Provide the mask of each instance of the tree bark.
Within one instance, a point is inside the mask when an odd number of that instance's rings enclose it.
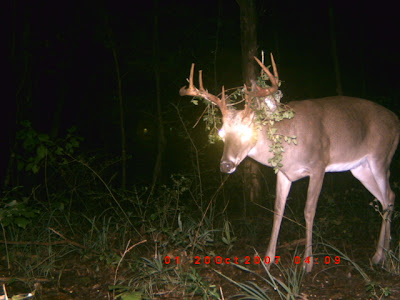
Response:
[[[158,24],[158,0],[156,0],[155,3],[154,31],[153,44],[154,71],[156,87],[156,98],[157,110],[158,128],[157,151],[157,155],[156,160],[153,171],[153,176],[152,185],[154,189],[154,187],[160,174],[162,170],[162,160],[165,146],[166,142],[163,122],[162,111],[161,99],[160,82],[160,70],[159,68],[160,64],[159,62],[160,58],[159,47]]]
[[[240,7],[241,38],[242,60],[242,69],[243,79],[247,86],[251,86],[251,81],[257,79],[257,72],[254,58],[257,54],[258,45],[257,44],[257,17],[255,4],[255,0],[237,0]],[[248,159],[244,161],[244,182],[250,202],[259,202],[260,198],[261,184],[259,170],[257,163],[252,160]],[[250,209],[250,213],[254,210]]]
[[[126,136],[124,117],[124,111],[122,91],[122,79],[120,73],[119,63],[115,46],[112,46],[112,51],[116,70],[117,80],[117,88],[119,104],[120,118],[121,143],[121,174],[121,189],[125,189],[126,187],[127,167]]]
[[[107,33],[109,47],[111,48],[116,73],[117,87],[117,96],[119,104],[120,118],[121,145],[121,188],[124,189],[126,188],[127,167],[126,134],[124,116],[125,115],[124,110],[123,100],[122,85],[122,80],[118,58],[117,51],[115,44],[113,40],[113,36],[111,26],[109,25],[107,16],[106,14],[105,18]]]
[[[257,55],[257,51],[258,47],[257,42],[257,17],[255,5],[255,0],[238,0],[240,8],[241,37],[242,61],[242,73],[243,79],[247,86],[251,86],[251,80],[257,80],[257,75],[256,66],[253,57]]]

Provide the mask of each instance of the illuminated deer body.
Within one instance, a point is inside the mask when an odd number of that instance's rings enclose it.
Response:
[[[400,124],[396,115],[382,106],[363,99],[339,96],[291,102],[287,105],[294,111],[294,118],[274,123],[278,134],[297,137],[297,145],[285,143],[282,164],[277,174],[276,198],[272,233],[266,255],[272,258],[275,256],[277,241],[287,198],[292,182],[307,176],[310,176],[306,204],[304,212],[306,223],[306,239],[305,258],[312,257],[312,236],[313,222],[325,172],[335,172],[350,171],[381,203],[384,214],[376,252],[372,259],[375,264],[383,263],[385,256],[385,250],[389,250],[391,218],[395,197],[389,185],[390,164],[398,144],[400,132]],[[200,72],[200,89],[195,88],[193,81],[194,64],[192,65],[189,88],[181,88],[180,95],[199,96],[219,106],[222,113],[223,121],[221,132],[225,144],[220,166],[221,172],[232,173],[244,158],[248,156],[262,164],[271,166],[269,161],[273,155],[270,151],[271,140],[269,140],[266,125],[261,130],[255,129],[254,118],[255,113],[250,106],[251,99],[262,101],[277,91],[279,79],[274,60],[271,54],[274,76],[256,57],[257,61],[268,75],[272,85],[264,89],[254,85],[246,98],[247,103],[244,110],[231,110],[226,106],[224,88],[220,99],[204,90]],[[312,270],[312,258],[309,264],[305,265],[307,272]],[[267,103],[273,108],[279,103]]]

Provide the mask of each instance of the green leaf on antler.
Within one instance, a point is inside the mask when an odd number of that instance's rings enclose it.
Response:
[[[282,161],[284,149],[283,145],[283,141],[289,144],[297,145],[297,141],[296,136],[287,136],[280,134],[275,126],[277,122],[281,122],[285,119],[290,119],[294,117],[294,111],[288,106],[279,102],[283,95],[281,91],[277,90],[275,93],[263,98],[255,98],[252,102],[251,107],[255,113],[254,125],[257,130],[261,130],[265,127],[267,127],[267,137],[272,143],[269,150],[274,156],[268,161],[273,167],[276,174],[282,166]],[[207,108],[203,116],[203,121],[206,123],[205,128],[209,133],[209,142],[212,144],[221,139],[218,134],[218,130],[222,123],[221,117],[217,110],[215,105],[211,105],[209,101],[205,100],[203,101],[207,104]],[[231,103],[230,109],[235,109],[235,104],[245,101],[245,94],[243,88],[239,88],[226,97],[226,101],[230,103],[230,99],[234,99],[236,103]],[[265,82],[270,79],[267,74],[263,70],[257,81],[258,87],[265,88],[271,87]],[[198,105],[198,101],[195,98],[191,100],[193,104]],[[280,81],[277,85],[280,86]]]

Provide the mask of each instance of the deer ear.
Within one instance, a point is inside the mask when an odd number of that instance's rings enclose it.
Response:
[[[272,95],[269,95],[265,97],[262,97],[260,94],[259,99],[259,101],[264,101],[270,110],[270,111],[274,112],[277,108],[278,105],[277,102]],[[252,83],[251,92],[257,94],[260,92],[262,93],[264,90],[264,89],[258,86],[256,82],[257,81],[252,80],[251,83]]]
[[[275,97],[268,96],[266,97],[265,97],[264,101],[268,107],[271,111],[272,112],[274,112],[277,108],[277,101],[273,98]]]

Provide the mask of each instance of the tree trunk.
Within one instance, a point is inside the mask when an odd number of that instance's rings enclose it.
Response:
[[[156,87],[156,99],[157,109],[158,129],[157,152],[156,160],[153,171],[153,178],[152,183],[153,189],[162,170],[162,161],[165,145],[166,143],[164,130],[162,114],[161,98],[160,83],[160,72],[159,68],[160,64],[159,61],[160,57],[159,48],[158,25],[158,0],[156,0],[155,3],[154,31],[153,44],[154,71]]]
[[[107,15],[105,18],[107,33],[109,47],[110,47],[112,52],[116,74],[117,86],[117,96],[119,104],[120,118],[121,145],[121,188],[124,189],[126,188],[127,167],[126,134],[124,118],[124,110],[122,88],[122,80],[118,58],[117,51],[115,44],[113,40],[113,35],[112,30],[108,22]]]
[[[251,80],[257,80],[257,74],[255,62],[253,57],[257,55],[257,51],[258,47],[257,42],[257,18],[255,4],[255,0],[238,0],[240,7],[241,38],[242,60],[242,73],[243,79],[247,86],[251,86]]]
[[[117,78],[117,89],[119,105],[120,117],[121,144],[121,181],[121,188],[124,189],[126,188],[127,157],[126,150],[126,138],[124,118],[124,111],[122,91],[122,82],[116,49],[113,44],[112,49]]]
[[[253,57],[257,55],[257,51],[258,47],[257,42],[257,17],[255,4],[255,0],[237,0],[240,7],[241,37],[242,61],[242,69],[243,79],[247,86],[251,86],[251,81],[257,79],[257,74],[255,62]],[[258,203],[260,199],[261,184],[259,170],[257,163],[252,160],[248,159],[244,161],[244,184],[247,189],[246,193],[250,202]],[[250,209],[249,213],[251,214],[256,210]]]

